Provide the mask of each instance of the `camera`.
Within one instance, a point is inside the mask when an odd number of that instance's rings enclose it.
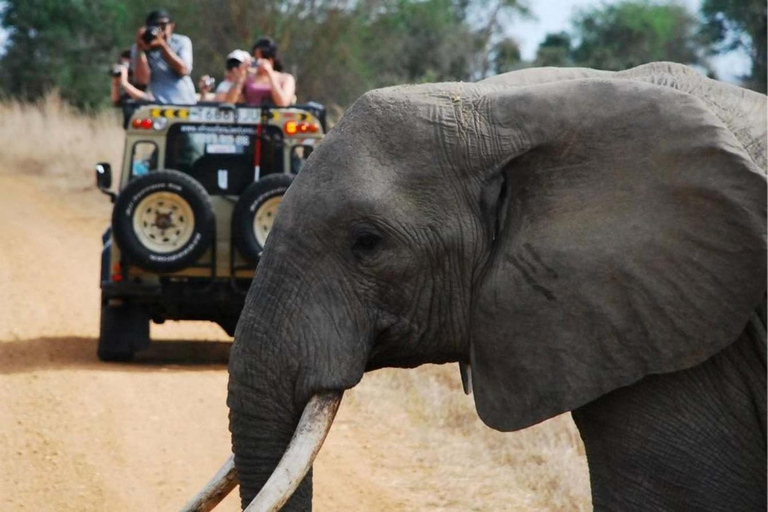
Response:
[[[111,67],[110,72],[110,76],[114,77],[118,77],[121,76],[121,72],[123,67],[123,64],[116,64]]]
[[[155,25],[149,25],[145,27],[145,31],[142,36],[142,39],[145,44],[149,44],[161,34],[163,30],[159,26]]]
[[[254,69],[258,68],[262,60],[262,59],[258,58],[260,59],[255,59],[251,60],[250,67],[250,68]]]

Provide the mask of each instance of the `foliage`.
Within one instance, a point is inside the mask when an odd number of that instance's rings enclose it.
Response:
[[[3,89],[23,99],[38,99],[55,86],[59,88],[66,99],[77,103],[79,98],[105,94],[106,86],[91,79],[93,62],[108,61],[108,56],[114,49],[117,43],[114,32],[99,30],[102,19],[111,18],[118,6],[109,0],[91,6],[83,2],[58,2],[54,0],[8,1],[3,19],[3,26],[11,30],[8,50],[2,61],[2,73],[0,77]],[[106,75],[105,66],[101,71]]]
[[[494,45],[492,71],[495,74],[499,74],[513,70],[518,68],[522,61],[520,48],[517,42],[513,39],[509,38],[505,38]]]
[[[107,103],[109,94],[109,66],[116,61],[120,50],[127,48],[132,42],[137,28],[142,25],[146,13],[152,10],[153,1],[139,0],[129,3],[119,0],[6,0],[1,25],[9,31],[7,52],[0,61],[0,91],[20,99],[37,100],[56,88],[65,100],[81,108],[92,108]],[[172,0],[165,3],[171,11],[184,3],[180,0]],[[187,7],[186,12],[192,17],[199,14],[196,8]]]
[[[538,47],[535,64],[538,66],[553,66],[560,67],[573,65],[571,35],[565,32],[547,34],[544,40]]]
[[[532,15],[527,3],[520,0],[477,0],[474,5],[467,5],[467,10],[472,12],[471,16],[481,21],[476,23],[477,29],[474,44],[479,52],[477,63],[472,69],[471,76],[477,79],[488,77],[492,70],[492,65],[498,68],[499,64],[510,66],[510,62],[503,63],[499,58],[508,61],[507,57],[514,56],[514,52],[509,54],[511,40],[504,41],[505,37],[499,37],[503,32],[503,26],[511,24],[514,16],[531,19]],[[498,55],[500,50],[503,55]]]
[[[615,4],[582,10],[573,18],[574,34],[577,43],[571,54],[575,65],[608,70],[620,70],[655,61],[670,61],[693,65],[704,65],[705,61],[700,51],[701,42],[698,38],[698,21],[682,4],[644,0],[625,0]]]
[[[465,80],[489,72],[486,66],[478,71],[475,64],[487,62],[495,51],[509,62],[509,46],[495,46],[503,37],[505,15],[526,12],[523,0],[263,0],[256,8],[252,0],[164,0],[161,4],[173,14],[177,32],[189,36],[194,43],[193,81],[206,73],[222,79],[225,56],[235,48],[249,50],[257,37],[267,34],[276,38],[286,70],[297,77],[299,101],[310,100],[345,106],[370,87],[441,80]],[[130,46],[147,13],[159,4],[153,0],[6,0],[1,24],[9,31],[8,51],[0,60],[0,93],[22,99],[34,100],[57,88],[66,100],[84,109],[107,105],[110,78],[107,71],[121,50]],[[488,13],[482,24],[469,24],[470,12]]]
[[[751,74],[747,77],[747,85],[761,92],[766,93],[766,76],[767,72],[766,63],[766,51],[767,41],[766,36],[768,21],[768,7],[765,0],[704,0],[701,9],[705,22],[703,33],[708,40],[715,45],[714,49],[717,53],[729,51],[740,48],[745,49],[750,55],[752,62]]]
[[[277,40],[286,70],[296,76],[298,101],[313,100],[344,108],[367,89],[402,83],[475,79],[527,66],[582,66],[617,70],[652,61],[667,60],[705,66],[706,48],[719,53],[735,47],[745,47],[753,56],[752,85],[765,91],[765,3],[761,0],[705,0],[701,11],[706,21],[704,28],[681,4],[651,0],[624,0],[583,10],[573,19],[573,31],[548,35],[539,47],[535,62],[522,62],[518,42],[511,37],[514,18],[530,16],[527,0],[262,0],[256,8],[252,0],[164,0],[160,3],[174,15],[177,32],[191,37],[194,49],[193,81],[206,73],[222,80],[225,56],[235,48],[250,50],[255,39],[267,33]],[[109,80],[107,71],[121,50],[130,46],[147,13],[160,4],[155,0],[0,0],[1,23],[9,32],[7,51],[0,59],[0,94],[24,100],[37,100],[55,88],[69,102],[86,110],[108,105]]]
[[[361,16],[373,15],[372,20],[366,27],[363,43],[366,53],[373,58],[371,71],[375,74],[371,79],[391,84],[398,83],[403,77],[405,82],[420,82],[467,78],[469,59],[475,50],[471,43],[472,36],[453,0],[426,0],[422,2],[412,2],[399,0],[384,6],[385,10],[377,15],[371,12]],[[383,44],[388,50],[381,52],[374,50]]]

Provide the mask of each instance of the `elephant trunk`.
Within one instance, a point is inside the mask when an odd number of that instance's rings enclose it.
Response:
[[[231,376],[230,380],[228,400],[230,409],[229,417],[235,463],[240,483],[241,506],[245,509],[253,500],[266,483],[288,448],[298,422],[298,414],[292,410],[291,401],[257,392]],[[291,511],[311,511],[312,483],[312,475],[310,470],[282,510]]]
[[[235,465],[239,476],[241,504],[245,509],[262,490],[266,492],[257,505],[285,503],[281,511],[310,511],[312,502],[312,461],[330,427],[343,390],[353,387],[362,378],[369,346],[361,341],[361,321],[348,303],[340,303],[335,307],[329,307],[328,296],[347,297],[351,294],[339,294],[336,286],[323,280],[303,282],[307,266],[296,268],[300,260],[285,257],[281,233],[273,233],[251,290],[240,318],[229,362],[228,406]],[[277,487],[263,489],[281,460],[293,462],[277,471]],[[285,309],[290,303],[300,314],[290,315]],[[285,275],[298,277],[297,281],[286,280]],[[253,510],[272,510],[268,507]],[[328,334],[339,333],[341,337]]]
[[[305,476],[311,469],[314,459],[322,446],[323,442],[329,431],[343,394],[335,391],[314,396],[307,404],[291,441],[279,464],[259,493],[245,510],[249,512],[266,512],[281,510],[282,506],[291,498],[294,492],[301,484]]]
[[[246,512],[279,511],[291,497],[311,469],[313,462],[321,447],[329,431],[341,400],[343,392],[329,392],[313,396],[307,404],[291,441],[279,463],[257,495],[246,508]],[[221,468],[206,486],[199,492],[182,508],[180,512],[208,512],[221,502],[239,482],[234,463],[234,456],[230,456]]]

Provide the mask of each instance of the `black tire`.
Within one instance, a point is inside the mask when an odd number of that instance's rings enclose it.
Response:
[[[234,208],[232,219],[232,232],[233,242],[243,257],[250,263],[257,264],[264,248],[263,244],[270,229],[276,212],[275,200],[279,201],[288,189],[294,179],[294,175],[282,174],[269,175],[247,187],[240,197]],[[254,227],[256,216],[264,213],[264,217],[267,222],[258,233]]]
[[[149,271],[160,273],[178,271],[196,262],[212,243],[215,226],[215,219],[210,197],[200,183],[188,176],[176,170],[155,171],[129,182],[117,199],[113,210],[112,223],[114,239],[129,262]],[[161,212],[159,208],[167,202],[169,210]],[[169,224],[162,225],[158,224],[161,220]],[[150,222],[154,214],[154,223]]]
[[[98,358],[103,361],[128,361],[132,359],[136,351],[147,348],[150,344],[149,325],[150,318],[147,309],[138,305],[125,304],[115,306],[103,304],[101,310],[101,317],[100,334],[97,351]]]

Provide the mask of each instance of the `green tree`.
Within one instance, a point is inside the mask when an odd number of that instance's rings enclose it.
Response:
[[[297,96],[302,101],[312,100],[338,107],[348,105],[361,94],[370,87],[369,72],[369,58],[363,50],[363,37],[362,20],[352,10],[329,8],[303,19],[296,25],[294,34],[289,38],[283,38],[284,58],[288,70],[297,77]]]
[[[722,53],[742,48],[748,52],[752,61],[752,67],[750,75],[746,77],[746,85],[764,93],[766,92],[766,76],[768,72],[767,68],[766,57],[768,14],[768,7],[765,0],[704,0],[701,7],[701,12],[705,20],[705,24],[703,32],[706,38],[713,43],[715,53]]]
[[[85,2],[75,2],[51,0],[8,0],[1,25],[9,31],[6,54],[1,58],[0,85],[5,93],[24,99],[37,99],[52,88],[59,88],[66,100],[81,106],[95,106],[108,90],[107,66],[100,66],[97,74],[93,68],[94,62],[110,62],[110,57],[115,60],[119,43],[114,31],[102,30],[102,24],[115,25],[120,9],[118,2],[103,1],[90,6]]]
[[[518,67],[522,61],[520,48],[518,43],[513,39],[509,38],[505,38],[495,44],[494,49],[492,63],[492,71],[496,74],[512,71]]]
[[[535,62],[535,66],[555,66],[559,67],[572,66],[573,62],[571,55],[572,53],[572,47],[571,36],[566,32],[561,32],[557,33],[549,33],[538,47]]]
[[[222,79],[226,55],[235,48],[250,50],[252,43],[261,35],[271,35],[278,42],[285,69],[296,76],[299,101],[313,100],[344,107],[369,88],[395,84],[447,80],[467,80],[510,68],[520,56],[513,42],[503,38],[504,29],[512,15],[526,12],[524,0],[263,0],[256,5],[250,0],[74,0],[0,0],[5,7],[0,23],[10,32],[6,54],[0,58],[0,94],[33,100],[56,88],[66,100],[87,110],[109,104],[109,67],[121,50],[130,46],[147,13],[160,5],[172,13],[177,31],[192,38],[194,55],[193,82],[205,73]]]
[[[407,82],[413,83],[467,78],[469,62],[475,50],[470,30],[464,21],[461,7],[452,0],[395,0],[382,2],[372,13],[369,6],[358,12],[358,18],[371,20],[363,25],[362,49],[369,65],[368,75],[373,85],[378,86]]]
[[[576,65],[609,70],[621,70],[654,61],[670,61],[693,65],[707,66],[702,51],[702,42],[699,36],[699,24],[694,15],[681,4],[646,0],[625,0],[618,3],[580,11],[573,19],[574,37],[578,42],[572,53],[573,60]]]
[[[514,17],[533,18],[527,0],[477,0],[473,2],[466,0],[463,4],[467,16],[480,20],[475,31],[474,44],[478,55],[474,60],[479,64],[471,71],[474,78],[486,78],[492,71],[492,62],[499,44],[504,45],[504,27],[510,25]]]
[[[7,50],[0,60],[0,92],[24,100],[36,100],[55,88],[69,103],[85,109],[91,109],[109,104],[110,79],[108,72],[110,64],[115,63],[121,50],[129,47],[133,41],[137,28],[142,25],[146,14],[153,8],[154,3],[148,0],[129,2],[117,0],[6,0],[1,25],[9,31]],[[183,0],[172,0],[164,3],[173,13],[175,8],[185,13],[192,19],[198,19],[195,6],[179,9]]]

